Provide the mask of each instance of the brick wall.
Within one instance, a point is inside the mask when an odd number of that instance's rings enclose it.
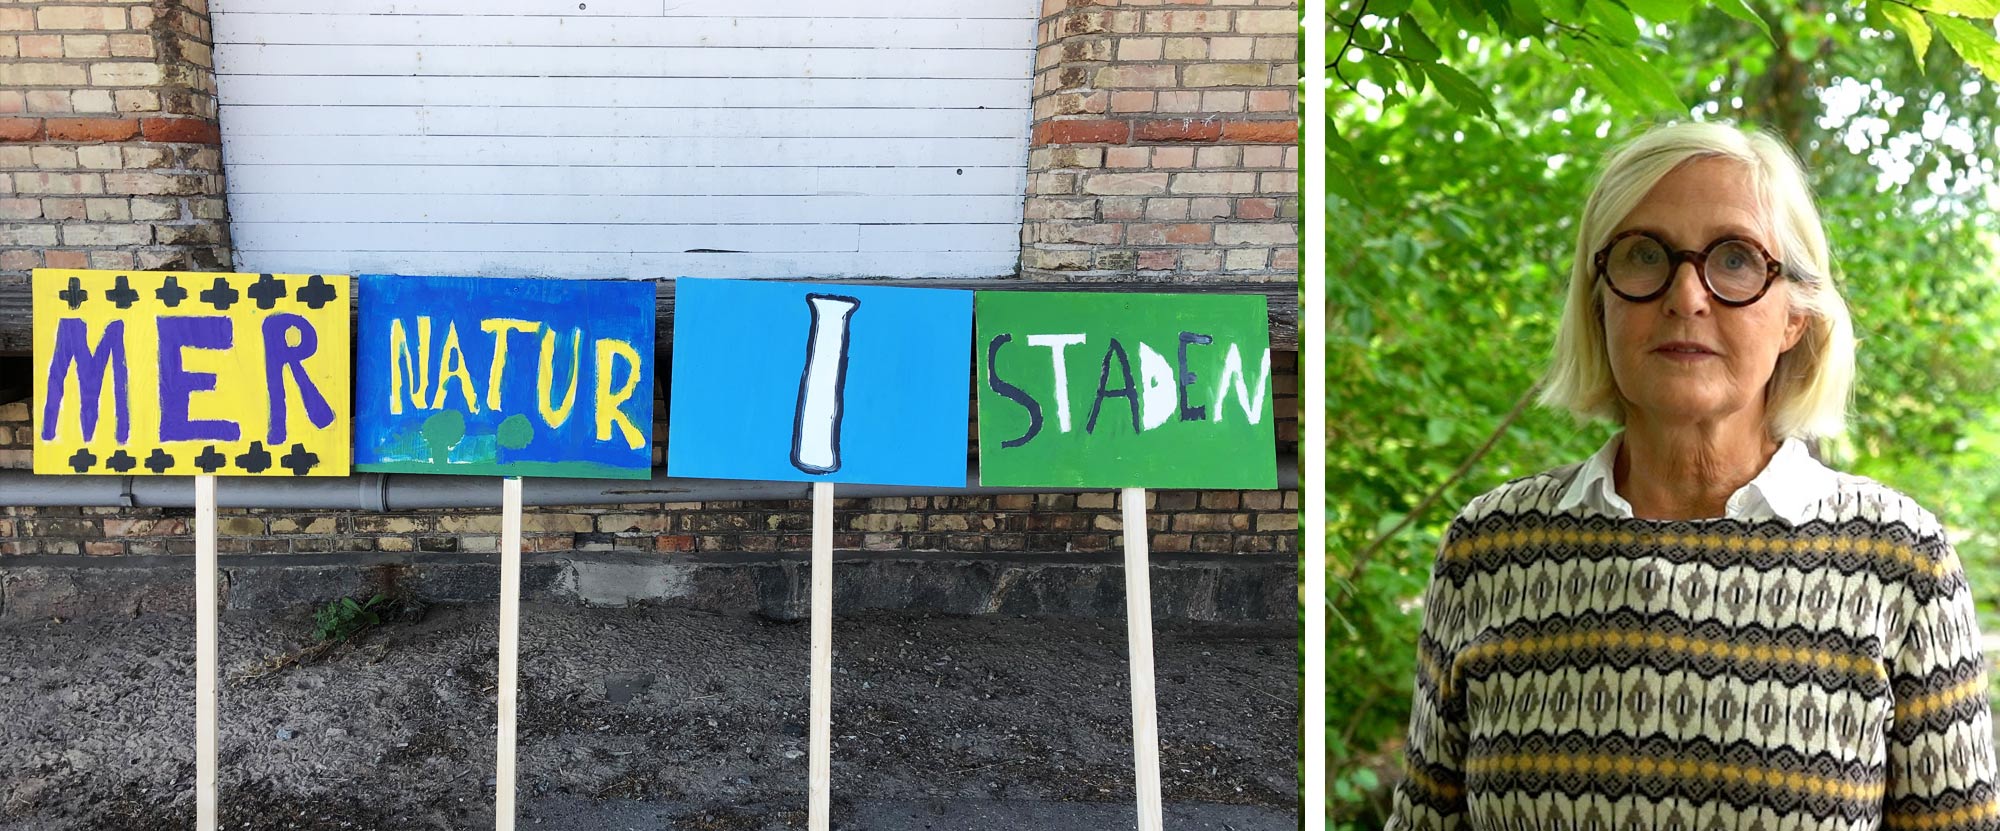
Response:
[[[1298,163],[1297,132],[1298,28],[1296,0],[1044,0],[1034,86],[1034,123],[1023,231],[1022,274],[1030,279],[1295,280],[1297,265]]]
[[[228,269],[230,260],[206,0],[141,0],[137,2],[64,2],[0,4],[0,277],[24,275],[35,267],[127,269]]]

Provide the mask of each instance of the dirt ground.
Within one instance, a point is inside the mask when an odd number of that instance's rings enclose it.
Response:
[[[832,769],[836,829],[1131,828],[1132,786],[1125,633],[1122,621],[872,613],[836,619]],[[661,608],[608,610],[531,604],[523,609],[519,781],[522,827],[742,829],[805,828],[808,626]],[[488,607],[433,607],[416,620],[391,623],[324,661],[253,680],[235,681],[265,659],[309,642],[308,614],[229,613],[222,623],[221,796],[225,829],[467,829],[492,827],[495,609]],[[193,825],[193,632],[190,618],[159,617],[0,626],[0,829],[153,829]],[[1170,828],[1291,829],[1297,824],[1297,649],[1295,627],[1172,623],[1155,627],[1164,786]]]

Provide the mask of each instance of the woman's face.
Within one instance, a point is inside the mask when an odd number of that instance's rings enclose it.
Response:
[[[1760,300],[1744,308],[1718,304],[1702,284],[1692,262],[1682,262],[1664,296],[1645,303],[1630,302],[1600,286],[1608,350],[1615,383],[1638,417],[1670,426],[1740,419],[1763,426],[1765,389],[1779,356],[1796,344],[1804,329],[1804,317],[1790,313],[1790,281],[1780,278]],[[1646,230],[1660,237],[1674,249],[1700,251],[1722,236],[1737,236],[1757,242],[1775,258],[1782,257],[1746,170],[1736,161],[1701,159],[1682,165],[1662,179],[1613,231]]]

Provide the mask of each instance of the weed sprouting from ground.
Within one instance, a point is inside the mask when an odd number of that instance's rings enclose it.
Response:
[[[313,614],[312,642],[298,648],[263,660],[234,679],[239,685],[271,677],[293,667],[315,663],[362,641],[373,631],[389,622],[412,622],[421,618],[427,605],[421,600],[404,592],[378,593],[362,600],[351,597],[337,599],[317,608]]]
[[[364,602],[358,602],[353,598],[343,598],[329,603],[316,611],[314,637],[321,642],[343,642],[380,624],[382,619],[378,609],[388,598],[378,592]]]

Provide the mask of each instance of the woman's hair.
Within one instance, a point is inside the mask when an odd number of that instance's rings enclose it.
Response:
[[[1603,294],[1597,283],[1593,258],[1620,224],[1661,179],[1684,164],[1701,159],[1723,159],[1745,167],[1775,239],[1776,252],[1790,281],[1790,312],[1807,317],[1804,333],[1794,347],[1780,355],[1766,390],[1766,417],[1770,433],[1775,439],[1828,437],[1841,432],[1854,375],[1854,339],[1848,308],[1836,287],[1823,225],[1800,162],[1786,145],[1770,135],[1713,123],[1683,123],[1657,127],[1614,151],[1583,209],[1564,312],[1556,340],[1552,364],[1544,377],[1540,401],[1546,406],[1569,409],[1581,419],[1604,418],[1623,425],[1627,402],[1617,389],[1610,367],[1603,320]]]

